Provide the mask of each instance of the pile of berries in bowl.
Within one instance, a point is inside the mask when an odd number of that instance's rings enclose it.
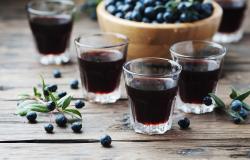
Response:
[[[213,6],[210,2],[206,2],[203,0],[105,0],[105,6],[106,10],[111,14],[119,18],[125,19],[138,22],[151,23],[179,23],[194,22],[199,20],[204,19],[212,15],[213,11]]]
[[[222,8],[214,1],[208,2],[208,0],[104,0],[97,6],[97,14],[99,25],[102,31],[107,32],[113,32],[126,35],[130,41],[128,51],[128,59],[131,59],[143,57],[157,57],[170,58],[169,49],[172,44],[180,41],[193,40],[210,40],[217,31],[219,27],[222,15]]]

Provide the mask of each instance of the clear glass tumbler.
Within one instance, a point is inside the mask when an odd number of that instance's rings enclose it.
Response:
[[[131,123],[136,133],[153,134],[162,134],[171,129],[173,108],[175,103],[175,98],[177,94],[178,83],[179,75],[181,71],[181,66],[175,62],[171,60],[160,58],[156,58],[151,57],[147,58],[141,58],[129,61],[123,66],[123,70],[125,81],[126,88],[129,100],[130,116]]]
[[[82,35],[75,39],[75,44],[77,52],[78,61],[82,83],[83,89],[84,98],[91,102],[108,103],[113,103],[117,101],[121,96],[120,87],[120,80],[122,69],[122,67],[126,60],[128,41],[127,37],[123,35],[115,33],[99,33],[101,34],[86,35]]]
[[[69,46],[71,33],[73,25],[73,16],[75,12],[75,6],[73,1],[67,0],[46,0],[42,1],[31,1],[26,5],[26,9],[28,14],[28,18],[30,26],[35,42],[37,48],[40,56],[40,63],[45,65],[52,64],[63,64],[69,62],[70,58],[69,57],[68,48]]]
[[[176,107],[181,110],[188,113],[202,114],[208,112],[212,112],[214,108],[214,105],[206,106],[203,102],[204,97],[208,96],[209,93],[215,93],[220,74],[224,57],[226,53],[226,48],[218,44],[212,42],[202,41],[185,41],[174,44],[170,49],[173,60],[180,64],[182,67],[182,71],[180,75],[179,84],[179,91],[178,93]]]
[[[221,23],[219,29],[218,33],[214,36],[214,40],[215,42],[224,43],[238,42],[242,37],[243,35],[243,24],[245,17],[245,12],[247,8],[247,1],[249,0],[216,0],[216,2],[218,2],[222,8],[223,10],[223,15]]]

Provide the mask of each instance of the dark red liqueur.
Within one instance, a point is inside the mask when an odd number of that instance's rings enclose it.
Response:
[[[171,112],[172,104],[177,93],[177,87],[168,88],[166,82],[160,80],[140,79],[134,79],[129,86],[127,84],[126,86],[127,92],[131,102],[132,106],[131,105],[132,113],[136,119],[136,121],[145,125],[158,125],[167,122],[169,118]]]
[[[239,30],[243,22],[244,16],[245,11],[247,7],[247,3],[246,0],[218,0],[216,1],[220,4],[223,9],[223,15],[220,27],[219,28],[219,32],[226,33],[231,33],[235,32]]]
[[[120,78],[121,76],[122,66],[125,61],[125,57],[121,52],[117,51],[93,51],[81,54],[78,58],[79,65],[82,82],[88,92],[91,92],[99,94],[105,94],[113,92],[119,85]]]
[[[39,18],[34,18],[30,19],[29,23],[35,39],[37,47],[40,53],[44,55],[49,55],[49,54],[53,55],[57,55],[63,53],[66,49],[68,45],[72,29],[73,21],[69,18],[57,18],[37,17]]]
[[[218,81],[220,73],[220,68],[217,67],[216,64],[205,62],[186,62],[184,63],[179,63],[182,65],[183,69],[180,75],[179,84],[179,92],[181,100],[186,103],[193,103],[200,104],[203,102],[203,98],[209,94],[207,93],[210,93],[214,91]]]

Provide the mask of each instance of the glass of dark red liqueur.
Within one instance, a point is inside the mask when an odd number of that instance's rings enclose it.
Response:
[[[29,2],[26,6],[26,10],[27,10],[30,27],[33,34],[34,40],[38,51],[40,56],[40,62],[45,65],[52,64],[63,64],[69,62],[69,56],[68,49],[70,41],[70,37],[73,25],[73,17],[75,10],[75,6],[73,1],[67,0],[45,0],[41,1],[33,1]]]
[[[216,2],[218,2],[222,8],[223,10],[223,15],[221,23],[219,29],[218,33],[214,36],[214,41],[223,43],[227,43],[236,42],[240,40],[242,38],[243,34],[243,23],[245,16],[245,12],[247,8],[247,1],[249,0],[216,0]]]
[[[177,87],[178,83],[179,75],[181,71],[181,66],[175,62],[171,60],[160,58],[156,58],[151,57],[147,58],[141,58],[129,61],[123,67],[123,71],[127,93],[129,99],[130,117],[131,123],[136,133],[153,134],[162,134],[171,129],[172,121],[172,117],[173,109],[175,102],[175,98],[177,94]]]
[[[120,87],[120,80],[122,69],[122,67],[126,60],[128,41],[127,37],[121,34],[113,33],[100,33],[96,34],[88,34],[82,35],[75,39],[75,44],[77,52],[78,61],[80,73],[83,89],[84,98],[92,102],[105,103],[113,103],[117,101],[121,96]]]
[[[180,75],[179,84],[179,89],[178,93],[176,106],[181,110],[187,113],[202,114],[208,112],[212,112],[214,108],[214,105],[206,106],[203,102],[204,97],[208,96],[209,93],[215,93],[220,74],[224,57],[226,53],[226,48],[219,44],[211,42],[203,41],[183,41],[175,44],[171,46],[170,50],[173,60],[180,64],[182,67],[182,71]]]

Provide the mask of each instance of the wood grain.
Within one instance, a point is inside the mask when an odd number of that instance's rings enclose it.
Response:
[[[54,83],[58,84],[60,90],[64,90],[70,93],[74,96],[74,101],[82,97],[81,89],[77,90],[71,90],[68,84],[71,79],[79,79],[79,75],[76,63],[75,54],[73,45],[71,45],[72,64],[61,66],[42,66],[37,61],[36,52],[24,10],[24,5],[28,0],[17,1],[14,0],[0,1],[0,159],[114,159],[176,159],[203,160],[250,159],[250,132],[249,121],[241,125],[234,125],[229,118],[221,113],[213,113],[202,115],[184,114],[176,110],[174,114],[174,121],[172,130],[163,135],[151,136],[136,134],[130,127],[128,119],[128,111],[126,95],[123,91],[123,99],[112,105],[102,105],[86,103],[86,107],[80,110],[83,115],[83,133],[79,134],[73,134],[69,126],[64,129],[55,127],[55,134],[46,134],[43,129],[43,125],[49,123],[50,119],[47,115],[39,114],[38,119],[39,123],[33,124],[27,123],[26,119],[15,115],[18,94],[24,92],[32,92],[31,87],[40,83],[39,74],[43,75],[48,83]],[[241,42],[233,44],[226,45],[229,51],[226,57],[223,74],[218,87],[218,95],[229,103],[230,100],[228,96],[231,86],[241,89],[250,88],[250,59],[249,55],[250,45],[250,24],[249,19],[246,20],[247,33]],[[92,21],[81,15],[75,23],[71,43],[73,42],[73,38],[82,33],[99,31],[97,23]],[[113,147],[108,149],[101,147],[98,141],[100,136],[106,133],[110,134],[113,139]],[[185,116],[191,119],[191,129],[184,131],[179,129],[176,121]],[[63,77],[59,79],[54,79],[51,73],[54,68],[59,68],[62,72]],[[250,98],[246,101],[250,104]]]

